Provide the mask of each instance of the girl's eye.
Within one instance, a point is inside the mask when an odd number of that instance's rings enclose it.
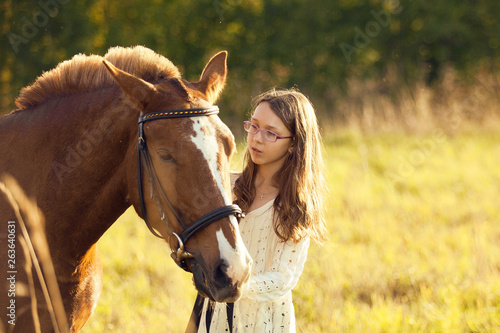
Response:
[[[157,151],[158,157],[159,155],[160,160],[166,163],[176,163],[176,161],[168,151],[164,149],[160,149]]]
[[[264,131],[266,140],[274,142],[277,141],[277,134],[271,131],[267,130],[265,131]]]

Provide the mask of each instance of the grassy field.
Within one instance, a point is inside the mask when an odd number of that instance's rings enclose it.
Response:
[[[355,131],[330,132],[324,136],[330,189],[327,214],[330,239],[321,247],[316,245],[311,247],[305,270],[294,292],[298,332],[500,332],[500,132],[491,130],[472,130],[448,136],[438,129],[427,134],[360,134]],[[190,275],[179,269],[171,260],[166,246],[152,236],[134,212],[129,209],[99,242],[104,272],[104,288],[96,311],[82,332],[183,332],[190,313],[195,294]],[[239,168],[239,155],[234,163]]]

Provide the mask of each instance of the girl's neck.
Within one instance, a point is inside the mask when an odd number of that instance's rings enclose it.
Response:
[[[263,191],[271,189],[276,188],[276,184],[273,184],[273,178],[276,172],[276,171],[271,168],[263,166],[259,166],[257,172],[254,183],[255,187],[260,190]]]
[[[255,196],[253,201],[247,212],[250,212],[261,207],[276,197],[278,190],[277,186],[273,182],[273,176],[276,174],[269,169],[271,168],[263,168],[259,165],[254,182],[254,186],[256,190]]]

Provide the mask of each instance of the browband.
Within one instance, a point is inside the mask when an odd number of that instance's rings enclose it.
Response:
[[[180,109],[167,110],[155,112],[140,116],[137,123],[144,123],[148,121],[159,119],[177,118],[186,117],[205,116],[214,115],[219,113],[219,109],[217,105],[206,108]]]

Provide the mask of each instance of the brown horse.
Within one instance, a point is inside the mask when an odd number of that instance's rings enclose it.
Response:
[[[27,195],[35,200],[45,217],[45,231],[71,333],[79,331],[94,311],[102,286],[102,273],[95,243],[131,204],[152,230],[168,240],[176,258],[185,269],[193,271],[197,288],[206,296],[216,301],[229,302],[238,299],[249,275],[250,258],[240,237],[235,211],[230,198],[229,161],[235,147],[234,139],[230,131],[215,114],[213,104],[224,87],[227,73],[226,52],[220,52],[208,62],[198,82],[189,82],[181,78],[178,69],[167,59],[146,48],[140,46],[132,48],[112,47],[104,57],[78,55],[39,77],[32,85],[23,89],[16,101],[18,109],[0,119],[0,175],[8,174],[15,178]],[[1,311],[0,331],[31,332],[34,328],[30,302],[34,298],[27,291],[26,261],[19,243],[20,232],[14,210],[0,191],[0,307]],[[36,279],[39,321],[43,332],[53,331],[49,312],[44,304],[39,284]],[[15,230],[15,266],[8,267],[7,246]],[[147,143],[147,157],[137,160],[141,146]],[[8,307],[15,301],[14,316],[8,317]],[[171,119],[159,116],[171,112],[180,116]],[[198,219],[206,221],[201,227],[191,228]],[[197,117],[183,117],[190,112]],[[220,207],[231,207],[221,213]],[[211,219],[199,218],[208,214]],[[9,282],[15,281],[15,290]],[[138,118],[143,120],[138,128]]]

